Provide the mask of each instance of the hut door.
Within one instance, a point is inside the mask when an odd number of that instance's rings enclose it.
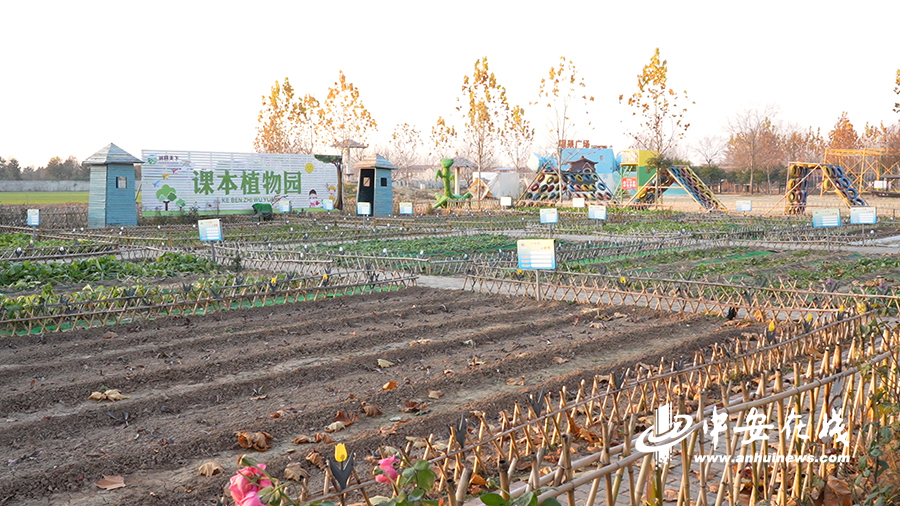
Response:
[[[369,202],[374,208],[375,180],[375,169],[361,169],[359,177],[360,177],[357,197],[357,202]]]

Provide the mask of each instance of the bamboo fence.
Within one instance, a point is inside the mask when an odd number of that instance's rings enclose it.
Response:
[[[697,352],[690,363],[661,362],[658,366],[641,365],[610,376],[596,376],[592,382],[583,381],[572,390],[528,397],[494,416],[471,411],[447,441],[432,435],[399,451],[408,459],[428,459],[440,478],[430,495],[445,497],[450,505],[465,502],[471,485],[495,478],[507,499],[534,490],[539,502],[554,496],[570,506],[662,504],[663,499],[683,505],[791,504],[819,500],[826,494],[863,493],[875,485],[870,481],[851,489],[859,460],[865,457],[879,436],[878,427],[897,422],[897,412],[878,408],[874,396],[888,393],[894,403],[898,394],[897,344],[900,334],[877,323],[871,313],[835,320],[807,333],[798,327],[742,338]],[[639,450],[638,440],[653,428],[653,413],[667,405],[684,417],[676,434],[661,442],[674,442],[670,460],[661,462],[655,452]],[[355,498],[371,505],[369,498],[385,492],[384,486],[367,477],[341,491],[331,486],[326,477],[324,491],[314,495],[303,485],[302,502]],[[715,414],[726,417],[720,441],[706,434],[707,421]],[[775,423],[750,438],[745,426],[760,416]],[[720,464],[696,461],[695,455],[731,456],[732,461]],[[799,412],[805,431],[795,422],[793,431],[780,435]],[[833,424],[838,412],[842,426]],[[837,500],[850,501],[845,494]]]

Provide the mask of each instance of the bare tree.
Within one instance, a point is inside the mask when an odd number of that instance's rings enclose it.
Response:
[[[727,126],[730,136],[726,150],[726,161],[735,168],[747,168],[750,172],[750,192],[752,195],[754,171],[766,168],[771,168],[775,162],[780,161],[781,157],[777,135],[773,121],[779,113],[779,108],[773,104],[768,104],[764,106],[750,106],[735,114],[729,118]]]
[[[701,157],[702,165],[707,167],[717,165],[719,160],[725,152],[727,145],[727,140],[720,136],[707,135],[699,139],[695,144],[692,149],[697,155]]]
[[[383,152],[388,158],[398,169],[392,176],[396,181],[409,181],[413,175],[410,169],[412,166],[420,164],[423,158],[422,150],[423,146],[421,131],[414,126],[406,123],[396,125],[389,142],[388,145],[383,148]]]
[[[804,130],[800,126],[791,124],[782,129],[781,136],[783,159],[783,164],[788,164],[792,162],[807,163],[821,163],[824,157],[825,145],[819,129],[814,130],[810,127]]]

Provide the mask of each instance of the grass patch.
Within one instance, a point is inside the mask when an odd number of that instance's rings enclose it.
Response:
[[[32,204],[37,205],[80,203],[87,204],[89,200],[89,192],[31,192],[0,192],[0,204],[5,205],[28,205]]]

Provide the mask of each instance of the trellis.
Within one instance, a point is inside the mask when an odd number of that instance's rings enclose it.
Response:
[[[124,295],[87,300],[76,300],[66,295],[52,295],[47,298],[40,297],[27,304],[10,307],[0,306],[0,335],[53,332],[150,320],[165,316],[203,314],[211,312],[297,302],[351,294],[394,290],[416,285],[416,277],[397,273],[369,271],[347,271],[332,274],[244,283],[238,279],[234,284],[219,284],[211,280],[196,284],[183,284],[181,289],[164,290],[154,287],[135,287],[122,291]]]
[[[878,294],[823,292],[784,288],[756,287],[703,281],[666,279],[643,277],[619,277],[603,274],[563,272],[547,272],[539,281],[533,272],[499,268],[481,267],[466,278],[465,289],[484,293],[533,297],[542,300],[561,300],[577,302],[644,306],[660,310],[724,315],[733,309],[737,317],[750,317],[761,321],[772,320],[796,320],[808,314],[819,315],[846,312],[861,307],[882,307],[896,311],[900,310],[900,297],[894,293]]]
[[[797,332],[797,326],[741,338],[697,352],[688,363],[661,361],[660,366],[641,365],[610,376],[595,376],[592,381],[582,381],[575,390],[528,397],[495,417],[472,411],[471,420],[445,442],[432,435],[422,440],[424,449],[418,451],[411,441],[402,451],[405,457],[428,459],[440,478],[433,493],[448,497],[449,505],[464,502],[473,475],[498,477],[504,497],[516,497],[527,491],[540,490],[539,501],[558,496],[571,506],[596,503],[637,505],[662,500],[664,491],[649,486],[652,479],[672,488],[678,505],[734,504],[767,500],[776,505],[808,499],[817,486],[814,480],[853,470],[851,466],[810,462],[770,464],[762,461],[742,466],[693,465],[693,455],[710,455],[715,449],[702,430],[714,406],[742,426],[752,410],[760,410],[784,428],[791,407],[808,415],[805,441],[799,432],[780,438],[776,427],[772,445],[755,442],[743,446],[739,433],[728,424],[723,438],[727,455],[758,453],[775,457],[838,454],[858,458],[877,435],[868,422],[892,423],[898,419],[895,412],[874,413],[869,395],[879,391],[898,392],[897,351],[892,351],[900,338],[897,332],[882,331],[871,313],[836,320],[810,332]],[[692,422],[668,465],[658,467],[653,454],[636,450],[635,439],[649,423],[643,417],[662,405],[675,405],[678,413],[690,413]],[[359,496],[366,503],[382,489],[371,479],[360,479],[342,491],[331,488],[326,475],[323,494],[310,494],[308,484],[303,482],[301,500],[307,502]],[[841,406],[849,443],[839,448],[834,440],[816,443],[816,437],[834,406]],[[593,449],[587,456],[573,457],[575,442]],[[745,493],[747,476],[756,487]]]

